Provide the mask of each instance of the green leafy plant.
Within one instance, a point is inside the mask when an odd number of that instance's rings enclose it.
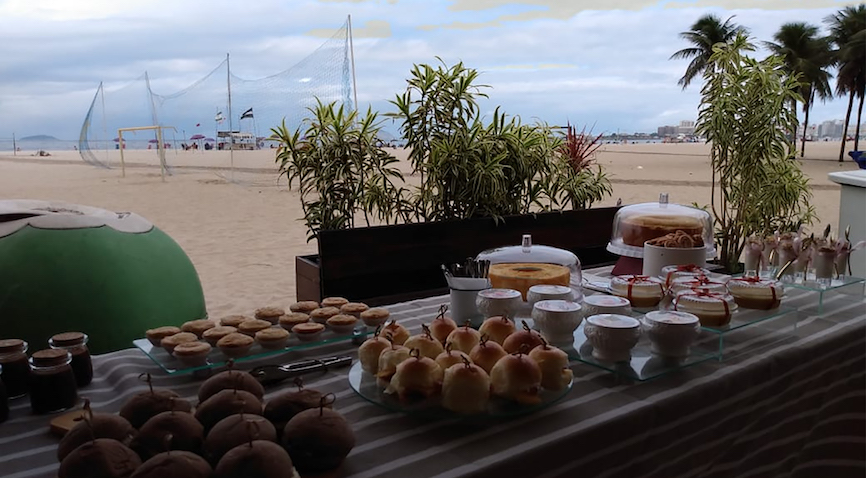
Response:
[[[795,160],[796,146],[787,133],[797,128],[796,114],[789,106],[794,101],[803,101],[798,92],[800,85],[798,77],[787,74],[783,60],[774,55],[760,61],[747,57],[742,53],[755,50],[744,34],[740,34],[729,43],[715,44],[710,61],[713,66],[705,71],[705,81],[696,132],[711,141],[711,160],[713,171],[711,207],[716,223],[716,234],[721,263],[731,271],[736,270],[746,238],[753,234],[766,235],[778,229],[789,230],[797,225],[811,223],[814,216],[808,180]]]
[[[564,137],[556,150],[558,157],[558,167],[557,180],[552,183],[551,197],[559,198],[561,203],[575,209],[585,209],[590,207],[593,202],[602,200],[606,196],[612,193],[611,184],[600,165],[593,168],[596,150],[600,149],[602,134],[593,136],[591,131],[587,132],[585,127],[578,133],[576,128],[568,123]]]

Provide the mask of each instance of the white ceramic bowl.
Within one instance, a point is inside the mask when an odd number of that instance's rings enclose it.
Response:
[[[543,300],[535,303],[532,312],[532,317],[536,326],[547,341],[554,344],[574,344],[574,332],[580,324],[583,318],[581,305],[575,302],[562,300]]]
[[[519,291],[511,289],[492,288],[479,291],[477,292],[476,304],[478,311],[482,313],[485,318],[496,316],[504,316],[512,319],[523,304],[522,295]]]
[[[582,304],[584,315],[589,316],[601,314],[611,314],[630,315],[632,310],[629,302],[626,298],[618,296],[599,294],[589,296],[585,296]]]
[[[552,300],[574,301],[574,291],[569,287],[559,285],[539,284],[530,287],[527,294],[527,302],[531,308],[537,301]]]
[[[637,343],[641,335],[640,322],[632,317],[616,314],[599,314],[587,318],[584,327],[584,333],[588,341],[593,347],[592,356],[601,361],[612,362],[630,361],[631,351]]]
[[[690,313],[675,311],[651,311],[646,314],[642,320],[644,329],[651,343],[651,351],[656,354],[668,357],[681,358],[689,356],[691,345],[700,333],[700,322],[698,317]]]

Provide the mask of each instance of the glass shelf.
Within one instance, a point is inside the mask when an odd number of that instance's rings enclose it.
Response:
[[[438,419],[457,418],[462,418],[467,416],[446,409],[441,406],[441,397],[437,395],[426,399],[420,399],[408,402],[402,401],[394,394],[386,394],[384,391],[386,384],[379,382],[375,376],[363,370],[360,363],[356,361],[351,368],[348,375],[350,385],[355,392],[366,400],[387,410]],[[541,403],[534,405],[525,405],[491,395],[486,414],[479,414],[480,417],[499,417],[523,415],[533,413],[546,408],[563,398],[572,389],[573,381],[566,388],[557,391],[542,389],[540,393]]]
[[[216,347],[212,349],[207,359],[207,363],[203,366],[191,367],[186,366],[179,360],[162,348],[153,346],[148,339],[136,339],[132,343],[143,352],[164,371],[170,375],[194,373],[198,374],[206,373],[211,369],[225,366],[229,358]],[[233,360],[236,363],[263,358],[292,351],[302,350],[326,344],[350,341],[359,344],[369,335],[374,334],[374,329],[364,326],[355,329],[353,333],[338,335],[327,329],[322,332],[322,340],[307,342],[301,341],[292,334],[286,347],[278,349],[264,349],[256,342],[252,347],[248,355]]]
[[[829,283],[819,283],[814,274],[810,274],[803,282],[793,282],[784,281],[785,286],[818,293],[819,297],[818,302],[818,314],[823,313],[823,303],[825,293],[840,291],[840,289],[851,288],[844,292],[852,292],[858,284],[859,286],[859,296],[866,294],[866,279],[850,276],[841,276],[840,278],[831,280]]]

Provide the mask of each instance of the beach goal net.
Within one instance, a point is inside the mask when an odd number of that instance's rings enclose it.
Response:
[[[208,74],[181,90],[173,93],[159,93],[161,81],[146,73],[121,87],[100,83],[81,128],[79,149],[82,159],[89,164],[106,168],[119,164],[119,149],[156,149],[156,134],[141,132],[133,136],[123,135],[123,145],[117,135],[118,129],[138,125],[157,125],[164,128],[164,141],[170,152],[189,148],[239,151],[269,148],[270,129],[281,124],[284,119],[291,131],[298,127],[316,101],[329,102],[338,101],[353,109],[353,86],[350,53],[350,25],[348,21],[307,56],[292,66],[276,74],[261,79],[246,79],[236,75],[231,66],[232,58],[228,56]],[[172,162],[172,154],[168,154],[168,162]]]

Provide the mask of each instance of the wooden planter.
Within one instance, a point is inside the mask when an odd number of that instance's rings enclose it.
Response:
[[[440,264],[462,261],[486,249],[519,244],[523,234],[532,234],[533,243],[562,248],[576,253],[584,268],[613,263],[618,258],[605,250],[610,236],[617,207],[510,216],[498,222],[490,218],[370,227],[345,230],[323,231],[318,239],[319,255],[296,256],[297,300],[318,300],[331,296],[341,296],[375,305],[386,304],[447,293],[447,289]]]

